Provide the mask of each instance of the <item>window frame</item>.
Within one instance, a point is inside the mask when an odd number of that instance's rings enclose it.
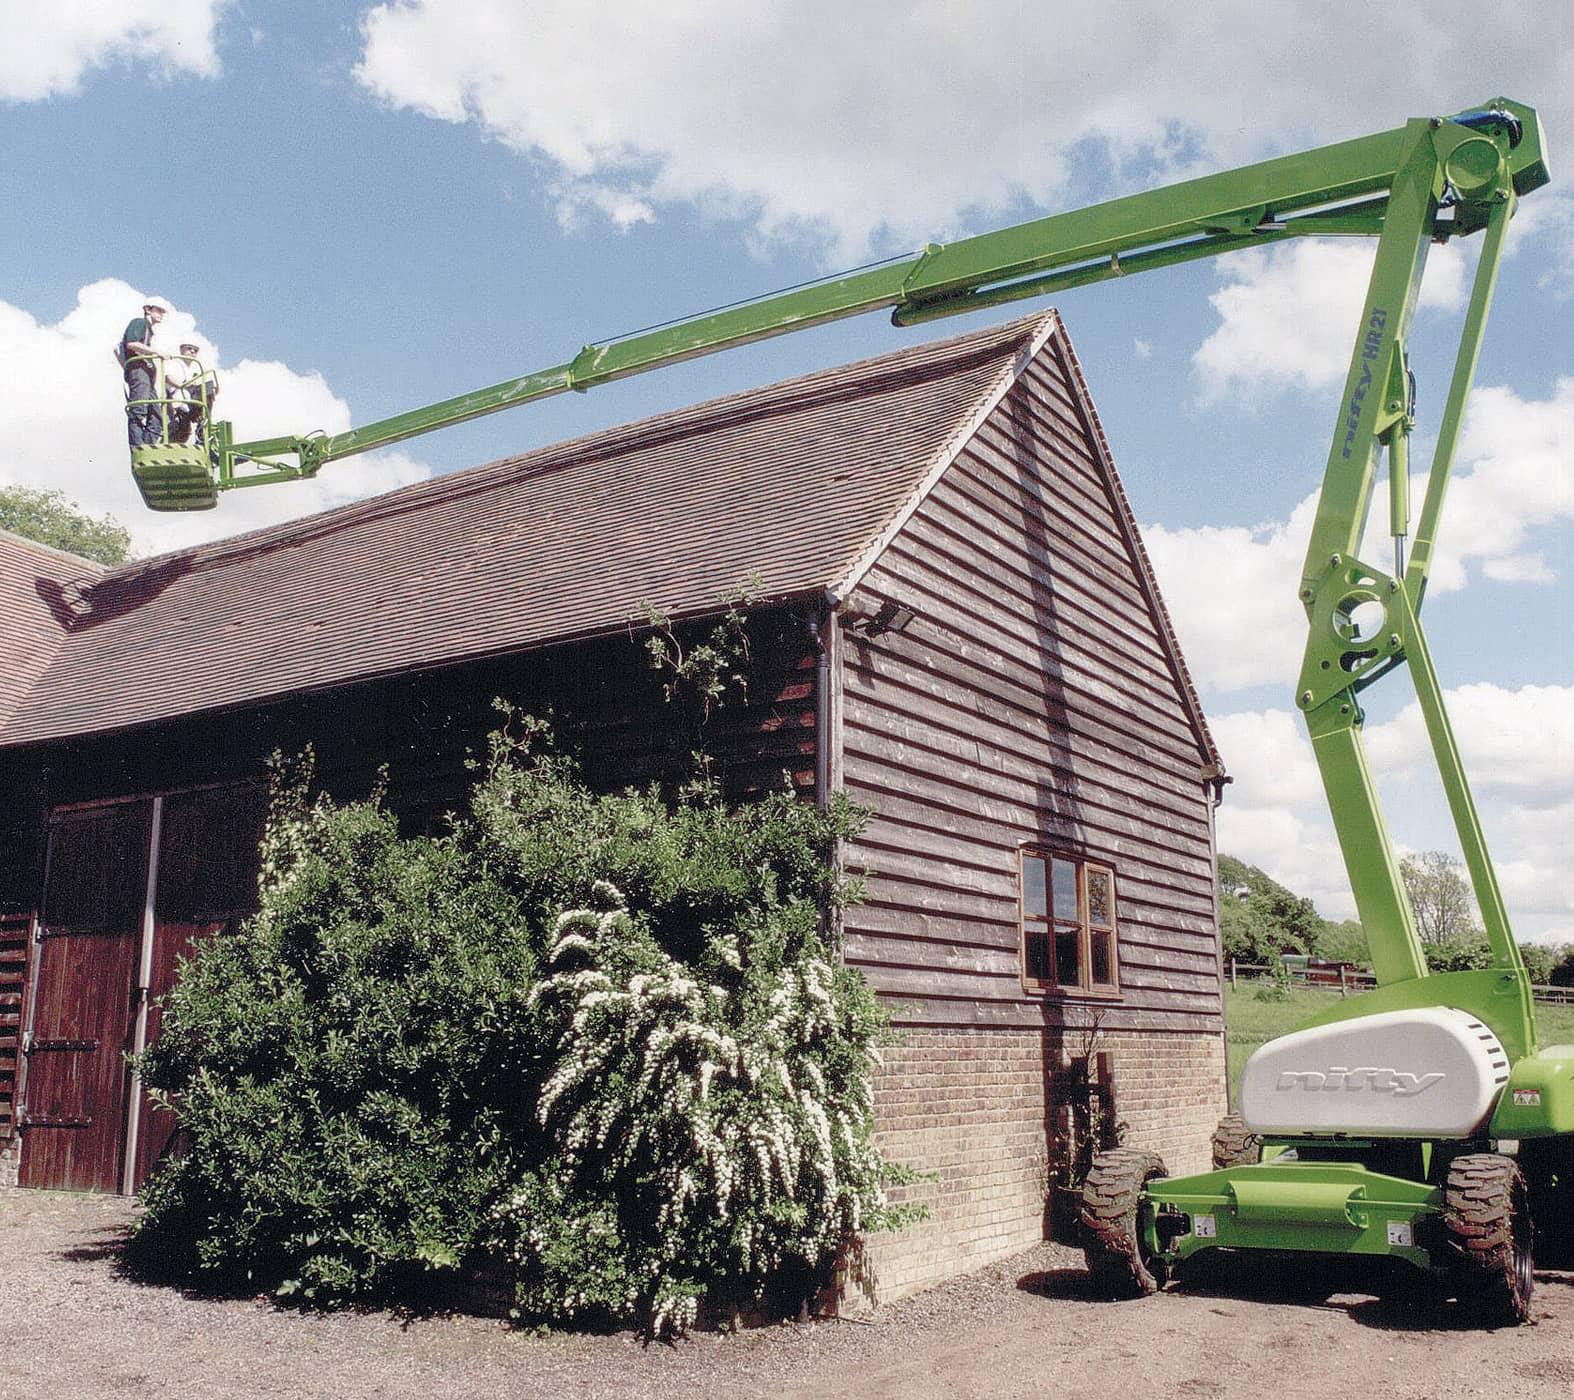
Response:
[[[1107,862],[1065,849],[1024,844],[1018,848],[1019,968],[1022,985],[1028,993],[1059,998],[1118,999],[1122,996],[1119,961],[1120,945],[1116,870]],[[1078,914],[1074,926],[1077,943],[1077,980],[1073,983],[1056,978],[1057,930],[1069,935],[1073,927],[1071,920],[1055,918],[1053,884],[1055,861],[1074,866]],[[1089,893],[1089,875],[1096,873],[1107,877],[1109,908],[1107,925],[1092,922]],[[1044,894],[1044,914],[1028,912],[1028,861],[1042,862]],[[1095,934],[1107,934],[1109,941],[1109,982],[1093,982],[1093,943]],[[1042,939],[1048,951],[1049,978],[1035,977],[1029,972],[1035,960],[1030,957],[1030,937]]]

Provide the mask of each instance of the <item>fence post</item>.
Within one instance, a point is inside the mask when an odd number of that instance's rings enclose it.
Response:
[[[1237,965],[1235,957],[1230,957],[1230,985],[1232,991],[1237,989]]]
[[[1348,996],[1346,966],[1341,962],[1338,969],[1339,975],[1339,986],[1341,998]]]

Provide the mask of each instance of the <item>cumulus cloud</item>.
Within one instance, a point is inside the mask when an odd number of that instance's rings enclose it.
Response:
[[[285,520],[422,479],[430,469],[401,452],[384,452],[333,464],[313,481],[228,493],[217,510],[185,514],[153,514],[144,507],[130,476],[121,373],[111,352],[125,325],[149,296],[117,279],[105,279],[80,289],[75,307],[55,325],[41,324],[22,308],[0,301],[0,379],[26,390],[0,397],[0,438],[10,445],[0,464],[0,482],[62,491],[91,514],[111,514],[130,529],[138,552],[153,552]],[[187,313],[175,308],[159,328],[154,346],[170,353],[188,339],[202,347],[204,362],[220,370],[220,415],[233,422],[241,439],[317,429],[332,433],[350,427],[350,410],[318,374],[302,374],[278,362],[243,360],[229,367]]]
[[[1566,466],[1574,457],[1574,378],[1563,378],[1547,399],[1529,399],[1504,386],[1482,386],[1472,396],[1431,576],[1432,596],[1464,589],[1474,567],[1493,583],[1546,586],[1559,577],[1536,542],[1574,520],[1574,482]],[[1304,613],[1295,597],[1317,499],[1311,494],[1286,519],[1250,527],[1170,528],[1154,522],[1143,526],[1143,536],[1194,678],[1205,691],[1231,692],[1266,683],[1289,687],[1298,672],[1306,635]],[[1391,568],[1387,531],[1387,484],[1375,488],[1362,555],[1377,568]],[[1427,480],[1422,475],[1411,485],[1415,502],[1421,501]]]
[[[1555,942],[1574,938],[1574,804],[1564,796],[1574,785],[1574,687],[1528,686],[1516,690],[1483,683],[1450,690],[1445,699],[1484,820],[1505,900],[1519,938]],[[1218,815],[1219,848],[1266,870],[1293,889],[1312,898],[1325,917],[1350,917],[1355,911],[1312,752],[1300,717],[1286,709],[1215,714],[1209,720],[1233,782]],[[1443,809],[1434,761],[1418,708],[1413,702],[1391,721],[1367,728],[1366,747],[1381,787],[1397,800],[1388,818],[1402,849],[1453,847],[1453,833],[1437,821]]]
[[[1475,683],[1448,690],[1446,701],[1464,765],[1477,792],[1508,796],[1523,804],[1546,805],[1574,788],[1574,686],[1532,685],[1512,690],[1493,683]],[[1367,742],[1374,759],[1385,771],[1405,776],[1432,769],[1431,750],[1418,704],[1412,701],[1394,719],[1368,729]]]
[[[1514,807],[1498,824],[1509,859],[1494,859],[1505,900],[1519,936],[1546,942],[1574,942],[1574,800]]]
[[[1206,691],[1232,692],[1262,684],[1293,685],[1305,643],[1305,616],[1295,592],[1315,507],[1315,497],[1307,497],[1287,520],[1250,527],[1205,527],[1174,530],[1160,524],[1143,525],[1141,532],[1195,681]]]
[[[1209,405],[1231,395],[1253,396],[1282,389],[1321,390],[1341,385],[1348,369],[1375,252],[1371,241],[1308,239],[1233,255],[1219,264],[1224,285],[1209,298],[1222,321],[1192,356],[1202,402]],[[1418,310],[1457,310],[1468,297],[1467,259],[1459,247],[1451,244],[1431,250],[1418,304]]]
[[[1036,6],[1017,0],[833,3],[829,0],[686,0],[679,5],[633,6],[586,0],[390,0],[366,12],[360,82],[391,105],[477,128],[539,162],[566,207],[628,222],[679,204],[746,221],[759,236],[813,236],[840,257],[888,240],[915,241],[1028,202],[1058,204],[1073,168],[1123,187],[1370,132],[1373,93],[1382,93],[1384,113],[1428,114],[1477,104],[1499,90],[1539,97],[1550,125],[1561,129],[1574,105],[1569,50],[1531,13],[1482,46],[1478,11],[1463,0],[1432,0],[1405,29],[1405,62],[1393,64],[1391,45],[1374,41],[1370,6],[1351,0],[1301,7],[1292,17],[1254,0],[1218,0],[1204,11],[1151,0],[1136,6]]]
[[[1496,578],[1545,578],[1550,566],[1526,544],[1549,527],[1574,520],[1574,480],[1568,468],[1574,460],[1574,377],[1561,377],[1546,400],[1527,399],[1506,386],[1477,388],[1469,404],[1459,454],[1470,469],[1450,486],[1449,517],[1470,521],[1469,534],[1452,547],[1462,560],[1478,559],[1491,566]]]
[[[1298,811],[1282,805],[1252,806],[1237,801],[1232,793],[1217,812],[1218,849],[1261,868],[1298,894],[1311,899],[1321,915],[1335,920],[1354,916],[1355,911],[1338,846],[1327,817],[1311,808]]]
[[[0,102],[28,102],[77,91],[86,73],[124,60],[145,64],[162,73],[185,72],[211,77],[220,70],[215,42],[216,20],[230,0],[75,0],[71,3],[48,5],[16,0],[0,9]]]
[[[1285,709],[1229,713],[1210,719],[1211,728],[1226,766],[1233,779],[1229,794],[1231,805],[1259,809],[1277,804],[1293,807],[1322,801],[1323,788],[1300,715]]]

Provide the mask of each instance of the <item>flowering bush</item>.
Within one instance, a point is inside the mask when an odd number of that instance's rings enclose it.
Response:
[[[503,1269],[522,1313],[550,1320],[615,1318],[667,1334],[690,1326],[703,1293],[763,1297],[773,1284],[802,1297],[851,1233],[887,1222],[871,1131],[870,1077],[883,1022],[871,992],[835,958],[835,911],[857,892],[832,869],[832,843],[856,830],[860,814],[840,800],[821,812],[784,790],[732,811],[703,779],[668,797],[658,790],[594,794],[534,722],[518,738],[498,735],[467,814],[444,839],[404,839],[379,801],[339,806],[282,783],[264,841],[260,912],[240,930],[199,947],[166,1004],[163,1035],[144,1061],[145,1080],[177,1109],[188,1147],[150,1179],[133,1255],[146,1267],[196,1282],[262,1284],[321,1303],[387,1295],[432,1270]]]

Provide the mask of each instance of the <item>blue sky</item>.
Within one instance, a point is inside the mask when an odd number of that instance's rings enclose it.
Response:
[[[1574,25],[1562,0],[1528,0],[1483,45],[1480,7],[1453,0],[1277,7],[1217,0],[1204,12],[1151,0],[1091,7],[993,0],[593,3],[431,0],[375,5],[298,0],[82,0],[0,12],[1,361],[11,385],[0,479],[57,487],[128,524],[144,552],[248,528],[634,417],[992,319],[899,333],[874,315],[503,415],[329,467],[315,483],[235,494],[205,517],[153,517],[140,509],[126,470],[118,375],[108,348],[145,295],[172,303],[165,341],[194,336],[225,373],[225,409],[243,435],[343,428],[567,359],[583,343],[921,244],[1512,95],[1541,109],[1555,184],[1525,201],[1498,294],[1427,615],[1520,935],[1574,939],[1574,652],[1569,625],[1574,401],[1574,199],[1556,179],[1574,153]],[[1370,253],[1347,243],[1302,245],[1070,292],[1059,298],[1235,783],[1220,815],[1221,847],[1259,864],[1336,916],[1350,911],[1341,867],[1289,695],[1304,635],[1293,589]],[[1368,737],[1389,770],[1394,835],[1409,850],[1451,844],[1401,682],[1373,695]],[[1443,394],[1473,254],[1453,247],[1435,252],[1413,343],[1421,384],[1420,464]]]

